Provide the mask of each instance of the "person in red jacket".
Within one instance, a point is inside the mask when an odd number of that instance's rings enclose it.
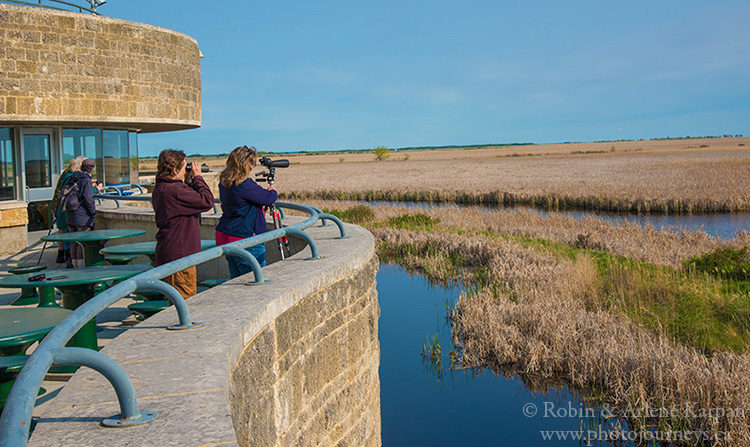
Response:
[[[208,186],[200,175],[200,166],[186,174],[186,156],[183,151],[168,149],[161,151],[158,159],[156,185],[152,195],[152,202],[155,213],[155,218],[158,229],[156,236],[155,265],[158,266],[183,257],[199,252],[201,243],[200,230],[200,214],[213,208],[214,198]],[[196,268],[194,266],[164,278],[164,281],[175,287],[185,299],[197,294]]]

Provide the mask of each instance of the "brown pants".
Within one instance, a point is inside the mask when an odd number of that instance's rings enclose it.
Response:
[[[177,272],[162,279],[166,282],[176,288],[185,299],[189,298],[197,294],[197,282],[196,267],[192,266],[187,269]]]

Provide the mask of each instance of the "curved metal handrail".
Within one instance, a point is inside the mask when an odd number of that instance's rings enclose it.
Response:
[[[87,353],[75,348],[66,348],[65,345],[78,330],[96,315],[128,294],[138,290],[150,289],[165,292],[178,312],[180,323],[167,329],[189,329],[200,324],[192,321],[187,304],[177,290],[160,279],[190,267],[227,255],[238,255],[237,249],[244,249],[288,235],[303,238],[311,248],[311,259],[318,259],[319,255],[316,242],[307,234],[302,231],[322,219],[333,220],[339,226],[341,237],[347,237],[343,225],[335,216],[325,215],[310,207],[277,201],[277,206],[306,212],[311,216],[298,223],[228,244],[212,248],[159,266],[116,284],[85,303],[69,315],[48,334],[28,359],[13,385],[0,418],[0,447],[25,446],[28,440],[30,424],[37,391],[52,363],[76,363],[93,368],[105,375],[116,390],[121,409],[121,417],[103,421],[104,425],[123,426],[146,422],[155,418],[154,412],[145,412],[138,409],[134,388],[129,378],[115,362],[100,353]],[[259,265],[254,269],[256,283],[262,284],[263,280]],[[117,198],[130,200],[130,196]]]

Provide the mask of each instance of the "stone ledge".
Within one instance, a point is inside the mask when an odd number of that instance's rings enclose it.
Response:
[[[167,310],[134,327],[115,339],[102,351],[120,364],[134,382],[141,409],[160,411],[160,419],[149,424],[123,429],[105,429],[98,425],[99,419],[120,413],[112,389],[102,377],[88,369],[81,369],[62,390],[39,421],[29,443],[34,446],[81,445],[237,445],[228,403],[230,375],[246,347],[282,314],[308,297],[374,262],[374,237],[361,227],[347,224],[348,238],[339,239],[336,225],[316,226],[306,230],[318,243],[323,259],[308,262],[309,251],[304,250],[285,261],[264,267],[264,274],[272,283],[261,286],[246,286],[252,274],[241,277],[193,297],[188,302],[193,318],[205,324],[202,328],[181,332],[166,331],[165,327],[176,322],[175,311]],[[372,426],[367,429],[367,438],[379,442],[379,404],[376,414],[366,418]]]
[[[0,202],[0,228],[14,227],[19,226],[26,226],[28,222],[27,207],[28,207],[27,203],[20,201],[9,201],[7,202]]]

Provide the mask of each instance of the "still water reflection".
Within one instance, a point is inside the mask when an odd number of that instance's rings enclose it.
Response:
[[[446,303],[455,303],[461,289],[457,287],[442,288],[430,285],[424,277],[410,275],[400,267],[382,264],[376,280],[382,314],[379,320],[382,435],[383,446],[537,446],[542,447],[587,445],[576,440],[543,440],[541,430],[561,430],[579,432],[582,422],[585,430],[590,422],[579,417],[544,417],[544,407],[552,405],[556,409],[585,409],[564,386],[548,393],[532,393],[519,378],[506,379],[486,371],[476,374],[466,370],[450,371],[448,352],[451,348],[450,328],[446,323]],[[442,348],[442,363],[445,368],[441,378],[422,361],[421,351],[426,339],[436,335]],[[536,408],[536,415],[529,417],[523,413],[531,414],[531,408]]]
[[[543,215],[553,214],[569,216],[578,219],[585,217],[597,217],[613,223],[629,222],[638,224],[642,226],[648,224],[653,226],[657,229],[662,229],[675,232],[703,230],[710,235],[722,239],[732,239],[739,230],[750,231],[750,213],[705,214],[701,215],[641,215],[598,213],[586,211],[569,211],[551,212],[525,207],[509,208],[485,206],[425,203],[427,202],[377,202],[361,202],[375,206],[402,206],[412,208],[451,207],[461,207],[470,206],[490,212],[515,212],[520,209],[539,213]]]

